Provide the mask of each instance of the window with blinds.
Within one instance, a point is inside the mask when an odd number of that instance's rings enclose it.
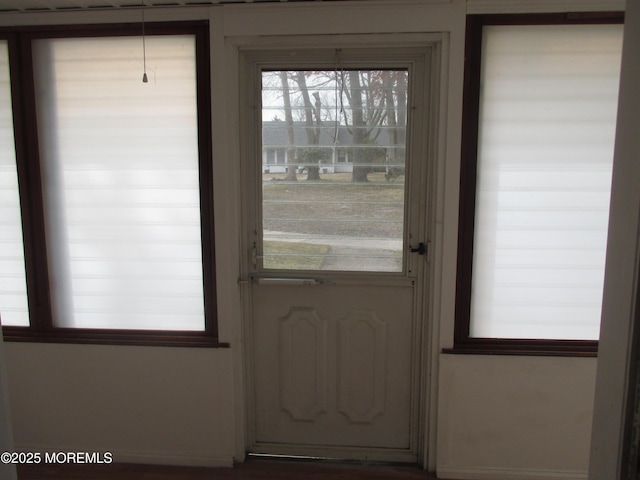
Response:
[[[146,38],[146,62],[149,82],[142,83],[141,37],[62,38],[34,40],[33,47],[37,112],[53,325],[59,327],[114,329],[199,331],[205,328],[201,241],[195,39],[193,35],[163,35]]]
[[[9,69],[8,46],[7,41],[0,41],[0,321],[3,326],[28,326],[29,322],[23,241],[21,219],[21,213],[14,140]]]
[[[622,37],[622,25],[504,25],[484,26],[482,36],[476,194],[469,336],[480,338],[598,340],[602,295]]]

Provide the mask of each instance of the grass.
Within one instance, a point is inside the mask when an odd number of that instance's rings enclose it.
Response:
[[[386,237],[393,238],[402,236],[404,193],[403,176],[392,182],[387,182],[383,174],[375,173],[369,175],[370,181],[366,183],[354,183],[350,181],[351,174],[323,174],[322,180],[309,182],[300,177],[298,182],[288,182],[281,180],[274,180],[275,174],[263,176],[263,213],[264,229],[309,234],[341,235],[371,237]]]
[[[282,181],[284,174],[263,175],[263,229],[267,231],[288,232],[303,236],[320,236],[355,237],[371,239],[380,238],[390,238],[401,239],[403,235],[404,207],[404,176],[387,182],[383,174],[376,172],[369,175],[369,183],[351,183],[351,173],[323,174],[321,180],[308,182],[301,174],[297,182]],[[321,270],[335,267],[333,257],[331,261],[325,263],[325,257],[330,250],[330,245],[320,245],[301,242],[264,241],[263,268],[278,270]],[[402,268],[402,251],[395,253],[392,263],[389,258],[383,262],[385,270],[395,262],[400,270]],[[364,253],[374,259],[379,255],[389,255],[387,251],[378,251],[372,247]],[[362,249],[350,247],[346,253],[340,250],[341,254],[348,256],[350,252],[363,254]]]
[[[263,266],[267,269],[292,270],[320,270],[324,261],[324,257],[328,252],[330,248],[328,245],[320,245],[294,242],[276,241],[264,241],[264,251]]]

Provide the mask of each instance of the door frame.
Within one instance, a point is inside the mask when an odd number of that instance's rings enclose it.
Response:
[[[438,330],[434,315],[438,308],[433,303],[440,286],[433,284],[440,262],[435,260],[433,251],[441,251],[441,245],[433,245],[439,235],[435,208],[438,182],[437,175],[444,153],[443,136],[444,116],[441,109],[441,99],[446,98],[441,78],[446,71],[442,53],[448,49],[448,35],[438,33],[417,34],[298,35],[251,38],[235,38],[230,42],[238,55],[240,118],[240,170],[242,182],[241,229],[241,261],[243,362],[242,374],[244,379],[245,450],[255,444],[255,420],[252,406],[254,399],[253,381],[252,308],[251,288],[254,245],[249,241],[254,224],[252,211],[258,208],[250,203],[258,200],[255,195],[255,158],[261,158],[258,138],[260,130],[259,116],[254,113],[260,103],[261,91],[256,86],[255,69],[257,64],[275,63],[281,68],[319,67],[315,52],[339,49],[357,51],[360,64],[365,68],[378,66],[386,60],[396,65],[403,62],[394,61],[393,53],[426,50],[423,94],[428,106],[422,117],[407,133],[412,150],[417,148],[423,181],[416,203],[425,214],[419,218],[418,233],[430,246],[428,254],[417,261],[408,257],[405,269],[416,268],[415,274],[422,286],[422,293],[417,290],[414,316],[419,325],[416,331],[420,337],[416,341],[419,347],[414,357],[412,397],[415,401],[412,416],[418,422],[415,448],[419,464],[427,468],[435,457],[435,437],[436,403]],[[305,61],[285,59],[287,54],[301,50],[305,51]]]

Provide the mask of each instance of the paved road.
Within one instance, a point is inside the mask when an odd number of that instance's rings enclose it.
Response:
[[[273,231],[264,231],[264,238],[267,240],[282,241],[286,241],[334,246],[381,250],[398,251],[402,249],[402,239],[395,239],[384,238],[347,236],[329,235],[312,235]]]

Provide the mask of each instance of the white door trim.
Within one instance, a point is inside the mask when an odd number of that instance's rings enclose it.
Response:
[[[427,469],[435,457],[435,430],[428,427],[435,425],[437,389],[436,384],[438,349],[437,327],[434,314],[439,308],[433,303],[439,299],[436,268],[440,268],[440,261],[434,261],[434,252],[440,251],[442,247],[434,244],[440,234],[437,225],[435,207],[437,203],[436,193],[442,194],[436,172],[442,168],[444,137],[443,133],[446,117],[441,109],[441,100],[445,94],[443,78],[447,76],[442,52],[448,48],[448,36],[444,34],[387,34],[266,37],[254,38],[242,37],[227,39],[228,43],[238,54],[240,111],[240,138],[241,174],[243,189],[247,185],[256,152],[254,116],[250,114],[259,103],[259,93],[250,82],[251,76],[246,67],[257,58],[264,61],[272,56],[274,60],[282,57],[282,51],[306,49],[308,53],[313,53],[314,47],[356,49],[364,54],[368,54],[374,63],[385,60],[380,48],[392,46],[398,49],[412,49],[429,47],[431,56],[427,69],[429,88],[424,94],[428,96],[430,109],[422,123],[421,138],[412,140],[426,143],[420,154],[428,197],[423,188],[421,201],[426,207],[426,214],[420,221],[420,231],[424,233],[431,246],[428,260],[419,273],[425,285],[423,297],[416,303],[417,313],[422,320],[419,360],[422,367],[414,372],[417,378],[414,383],[418,392],[413,397],[417,399],[418,441],[417,449],[419,461]],[[250,324],[252,307],[250,295],[243,295],[244,376],[246,416],[246,446],[251,445],[255,439],[254,420],[251,406],[253,403],[253,389]],[[247,241],[252,223],[248,212],[254,207],[246,203],[254,197],[252,192],[245,190],[242,194],[242,248],[243,254],[241,283],[249,282],[251,266],[249,251],[253,248]],[[300,66],[300,62],[291,62],[296,65]]]

